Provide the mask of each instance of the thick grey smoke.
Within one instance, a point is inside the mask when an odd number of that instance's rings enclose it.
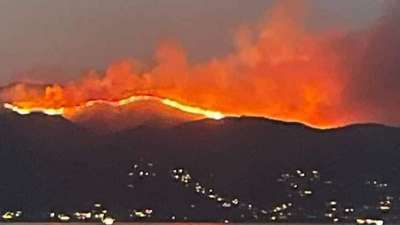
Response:
[[[348,84],[345,91],[349,106],[355,107],[356,111],[363,112],[369,112],[366,116],[369,121],[378,121],[396,125],[400,124],[400,25],[400,2],[394,1],[392,2],[387,2],[387,12],[376,24],[364,32],[350,35],[345,45],[347,49],[344,55],[347,70],[351,79]]]
[[[400,124],[400,40],[400,30],[397,25],[400,20],[400,2],[385,0],[387,9],[382,17],[374,23],[352,32],[346,32],[347,27],[339,28],[338,34],[331,25],[322,30],[309,29],[307,22],[309,18],[307,7],[318,1],[303,1],[279,0],[264,22],[258,26],[243,27],[237,35],[237,48],[231,53],[221,57],[214,53],[211,60],[204,63],[192,63],[181,46],[170,43],[161,46],[156,52],[155,65],[148,68],[135,70],[139,63],[128,60],[111,65],[105,74],[88,74],[78,81],[70,83],[63,87],[55,85],[46,90],[45,94],[38,92],[36,102],[32,98],[32,94],[28,91],[8,90],[4,96],[7,102],[24,101],[30,100],[37,107],[61,105],[72,105],[94,99],[117,99],[132,91],[156,90],[157,94],[208,108],[241,115],[258,115],[288,120],[300,121],[322,126],[334,126],[357,122],[375,122],[391,124]],[[199,41],[198,48],[205,46],[215,46],[215,42]],[[78,52],[87,52],[79,48]],[[202,34],[209,35],[209,31]]]
[[[255,23],[274,3],[282,0],[217,0],[112,0],[82,1],[60,0],[40,0],[30,1],[0,0],[0,85],[16,80],[64,82],[78,77],[81,72],[90,69],[102,70],[116,60],[131,57],[150,60],[155,46],[164,38],[177,38],[189,52],[192,60],[201,61],[206,60],[211,57],[220,57],[232,51],[232,34],[238,26]],[[321,28],[336,26],[345,26],[349,28],[365,26],[379,15],[379,0],[310,0],[313,10],[310,20],[313,26]]]

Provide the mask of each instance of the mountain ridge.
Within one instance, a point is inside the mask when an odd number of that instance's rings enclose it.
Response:
[[[369,194],[362,188],[368,180],[378,179],[387,182],[391,186],[390,193],[397,193],[400,186],[400,167],[397,163],[400,159],[400,129],[376,124],[353,125],[338,129],[322,130],[311,128],[299,123],[290,123],[262,118],[226,118],[219,120],[208,119],[184,123],[170,127],[140,126],[122,131],[99,135],[63,118],[36,114],[25,116],[10,114],[0,114],[0,175],[7,182],[0,184],[0,208],[18,208],[35,215],[47,210],[72,210],[89,205],[95,202],[101,202],[112,210],[117,211],[122,218],[129,219],[123,212],[129,209],[151,207],[156,212],[154,221],[169,221],[171,214],[188,215],[195,221],[221,221],[221,215],[236,215],[236,209],[232,211],[223,209],[218,204],[214,205],[173,181],[171,173],[176,168],[181,168],[190,173],[192,178],[211,187],[225,196],[234,196],[245,202],[250,202],[258,208],[266,210],[279,202],[288,200],[288,187],[277,181],[282,174],[295,173],[298,169],[309,174],[316,169],[321,175],[321,183],[308,187],[318,194],[306,200],[301,197],[293,197],[289,200],[308,210],[320,208],[328,201],[334,198],[347,204],[363,204],[364,200],[373,201],[377,196]],[[156,176],[140,177],[138,170],[131,176],[133,165],[143,165],[143,171],[150,170]],[[194,203],[200,207],[194,211],[188,206]],[[296,217],[295,221],[304,221],[304,217]],[[332,187],[323,182],[333,181]],[[298,196],[297,192],[290,191],[291,195]],[[234,217],[236,221],[249,221]]]

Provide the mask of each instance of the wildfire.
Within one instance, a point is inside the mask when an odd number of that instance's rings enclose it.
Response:
[[[62,108],[46,108],[40,107],[26,108],[15,105],[9,103],[5,103],[3,104],[4,108],[5,108],[15,112],[21,115],[27,115],[32,113],[35,112],[43,113],[44,114],[53,116],[58,115],[63,115],[65,110],[64,110],[63,106]]]
[[[223,118],[227,116],[220,112],[206,109],[199,107],[188,105],[171,99],[148,95],[134,95],[129,97],[114,101],[102,100],[94,100],[88,101],[81,105],[55,108],[47,107],[29,107],[19,106],[18,103],[10,104],[12,103],[3,103],[4,108],[8,109],[17,113],[21,115],[25,115],[30,114],[35,112],[53,116],[57,115],[61,116],[65,116],[65,112],[73,112],[87,108],[95,105],[100,104],[108,105],[114,107],[119,107],[123,106],[140,101],[153,100],[161,103],[167,106],[184,112],[201,116],[207,118],[218,120]]]
[[[155,101],[165,106],[194,115],[198,118],[220,119],[229,116],[253,116],[269,118],[285,121],[298,122],[319,128],[328,128],[341,126],[352,123],[376,121],[380,118],[378,113],[369,113],[369,108],[359,101],[363,91],[352,94],[354,78],[350,73],[363,70],[353,68],[352,63],[365,62],[358,59],[368,49],[369,35],[364,38],[350,38],[341,32],[325,33],[311,32],[302,24],[306,11],[303,1],[281,0],[269,14],[267,20],[257,26],[240,29],[236,38],[235,49],[232,53],[200,63],[191,63],[182,47],[174,42],[162,42],[155,52],[154,62],[149,64],[134,60],[122,60],[112,64],[102,73],[91,71],[83,75],[80,79],[61,84],[55,84],[46,86],[23,84],[11,85],[0,90],[0,101],[5,102],[4,107],[20,114],[39,112],[50,115],[61,115],[70,119],[76,115],[86,119],[88,114],[96,116],[95,110],[80,114],[84,110],[96,105],[107,105],[116,108],[142,101]],[[349,47],[354,48],[355,56],[351,57]],[[106,112],[107,119],[112,116]],[[365,83],[369,83],[369,79],[365,79]]]
[[[173,100],[169,99],[165,98],[167,99],[162,99],[161,102],[165,105],[178,109],[182,111],[190,113],[195,114],[201,115],[205,117],[217,120],[224,118],[225,116],[223,113],[216,111],[209,110],[183,104]]]

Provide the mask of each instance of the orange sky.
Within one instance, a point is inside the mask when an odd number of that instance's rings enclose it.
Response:
[[[21,85],[2,91],[1,98],[5,101],[21,107],[32,108],[53,108],[79,106],[93,100],[117,101],[135,95],[149,95],[171,99],[182,104],[231,115],[261,116],[290,121],[298,121],[318,127],[333,127],[351,123],[364,122],[398,123],[400,118],[393,113],[398,109],[399,92],[395,87],[400,83],[394,75],[398,70],[399,39],[395,38],[400,34],[394,29],[400,11],[397,2],[383,19],[362,30],[351,32],[336,26],[322,31],[311,31],[306,25],[313,5],[308,1],[294,1],[284,0],[274,5],[259,22],[250,25],[238,27],[232,38],[234,50],[220,57],[213,57],[201,63],[193,63],[188,56],[188,52],[179,41],[172,39],[165,39],[159,43],[154,55],[154,63],[149,65],[137,59],[127,58],[111,64],[104,73],[93,71],[87,72],[80,78],[61,84],[49,85],[45,88],[33,88]]]

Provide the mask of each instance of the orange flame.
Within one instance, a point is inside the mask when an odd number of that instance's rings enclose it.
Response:
[[[103,75],[92,71],[79,80],[62,85],[50,85],[43,88],[35,88],[21,83],[0,92],[0,98],[5,102],[4,107],[21,114],[40,112],[50,115],[61,115],[69,117],[76,112],[97,104],[105,104],[117,107],[148,99],[156,100],[164,105],[186,112],[202,116],[206,118],[220,119],[226,116],[259,116],[288,121],[295,121],[322,128],[340,126],[363,118],[364,114],[344,109],[342,92],[347,81],[340,63],[342,59],[337,53],[334,43],[339,35],[308,33],[302,25],[301,21],[306,11],[300,1],[280,1],[266,22],[255,28],[244,28],[239,31],[236,40],[236,52],[221,58],[213,59],[206,63],[191,65],[188,61],[185,53],[179,45],[169,42],[163,43],[156,53],[156,66],[147,69],[135,60],[127,60],[111,65]]]
[[[138,101],[153,100],[157,101],[163,104],[172,108],[177,109],[184,112],[202,116],[208,118],[218,120],[223,118],[227,116],[220,112],[216,111],[209,110],[198,107],[193,106],[182,103],[166,98],[162,98],[154,96],[146,95],[135,95],[119,100],[115,101],[99,100],[92,100],[87,102],[82,105],[56,108],[36,107],[28,107],[20,106],[16,104],[6,103],[3,104],[4,108],[8,109],[17,113],[21,115],[25,115],[30,114],[36,112],[41,113],[52,116],[56,115],[65,116],[65,112],[72,111],[83,110],[88,107],[91,107],[97,104],[102,104],[109,105],[115,107],[119,107],[134,103]]]

